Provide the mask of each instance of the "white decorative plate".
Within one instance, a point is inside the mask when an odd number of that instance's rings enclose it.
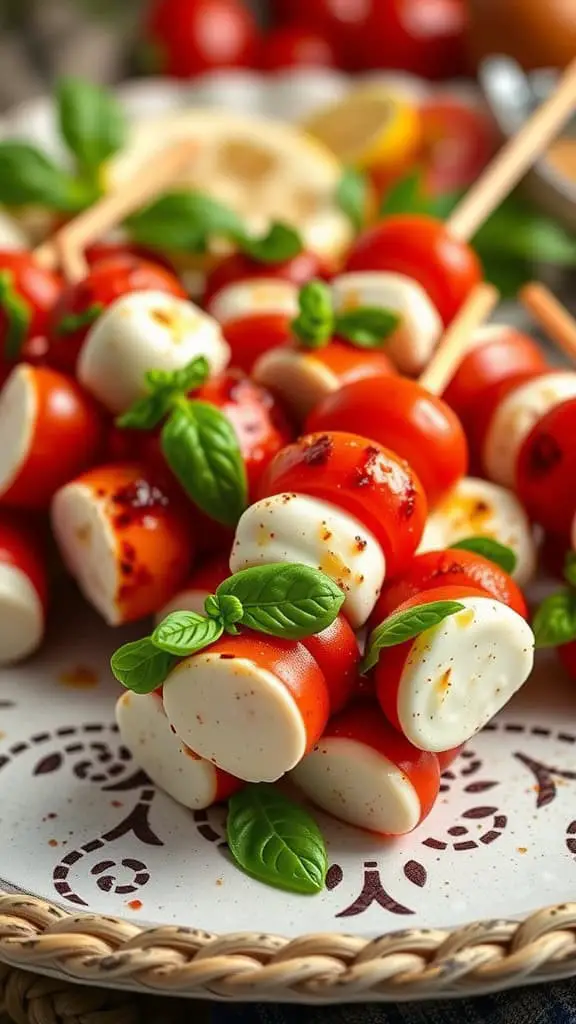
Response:
[[[415,833],[397,841],[383,841],[318,815],[328,841],[330,865],[325,892],[316,897],[298,897],[267,888],[241,874],[228,859],[220,809],[192,814],[153,789],[121,746],[112,718],[118,687],[107,668],[111,651],[143,629],[110,631],[67,589],[56,598],[48,646],[27,664],[0,673],[0,891],[0,959],[43,972],[104,985],[199,996],[306,1001],[399,1000],[474,993],[576,973],[576,905],[566,905],[576,886],[576,704],[573,687],[550,656],[542,656],[532,679],[505,712],[476,738],[445,777],[437,808]],[[136,83],[122,90],[132,111],[171,105],[180,94],[174,84]],[[40,101],[6,119],[11,130],[24,123],[34,137],[50,135],[48,104]],[[267,93],[253,76],[243,76],[244,92],[235,86],[231,93],[287,104],[285,76]],[[239,76],[226,76],[226,87],[215,77],[203,87],[211,100]],[[321,85],[322,99],[329,93],[327,76],[309,75]]]

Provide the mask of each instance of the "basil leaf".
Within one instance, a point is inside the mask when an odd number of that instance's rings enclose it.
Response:
[[[273,264],[290,260],[299,254],[303,248],[302,240],[298,232],[292,227],[283,223],[277,222],[271,225],[267,234],[259,239],[247,236],[243,236],[236,239],[239,248],[245,253],[260,262]]]
[[[566,554],[563,572],[564,577],[571,586],[576,587],[576,552],[570,551]]]
[[[127,688],[138,694],[147,694],[152,692],[162,685],[176,661],[174,657],[158,649],[152,642],[150,637],[146,637],[140,640],[123,645],[111,656],[111,668],[115,678]]]
[[[202,386],[208,378],[210,371],[209,363],[203,355],[195,358],[183,367],[174,371],[156,370],[148,371],[145,376],[146,383],[151,390],[158,388],[170,388],[176,393],[185,394]]]
[[[205,602],[205,610],[207,615],[223,622],[224,628],[227,632],[236,633],[240,632],[236,627],[236,623],[242,622],[244,611],[241,601],[235,596],[231,594],[224,594],[219,597],[216,595],[209,595]]]
[[[4,269],[0,274],[0,305],[5,317],[4,358],[9,361],[15,361],[20,354],[23,345],[28,335],[32,319],[32,311],[30,305],[14,287],[13,272]]]
[[[197,252],[204,251],[209,235],[245,240],[246,234],[242,220],[233,210],[211,197],[199,191],[170,192],[131,217],[127,223],[132,238],[141,244],[159,248]]]
[[[70,335],[83,328],[91,326],[98,318],[102,314],[104,307],[102,303],[93,303],[85,309],[77,313],[69,313],[62,317],[56,327],[56,333],[60,335]]]
[[[478,248],[484,258],[489,253],[493,253],[501,259],[514,259],[531,263],[535,260],[570,267],[576,266],[576,238],[553,219],[539,212],[517,194],[511,194],[487,220],[479,230],[473,240],[474,248]]]
[[[171,388],[158,390],[135,401],[131,407],[124,413],[117,417],[115,421],[116,425],[122,429],[131,429],[149,431],[159,425],[171,408],[173,403],[173,392]]]
[[[56,94],[60,131],[69,149],[76,159],[80,171],[92,180],[104,162],[123,147],[127,134],[127,125],[121,106],[113,95],[104,89],[88,81],[69,78],[60,81],[57,86]]]
[[[401,213],[431,213],[430,202],[424,195],[422,169],[416,168],[402,178],[393,183],[384,196],[379,212],[381,216],[389,216]]]
[[[515,552],[509,547],[504,545],[492,538],[480,535],[466,538],[451,545],[451,549],[460,549],[469,551],[479,555],[494,563],[510,575],[513,572],[517,564],[517,557]]]
[[[27,143],[15,141],[2,141],[0,145],[0,202],[8,206],[18,206],[37,204],[64,212],[76,212],[91,204],[98,196],[98,190],[77,181],[70,175],[56,166],[51,160],[35,147]]]
[[[314,280],[307,283],[299,290],[299,315],[292,321],[291,328],[292,332],[298,339],[301,345],[305,347],[315,349],[323,347],[329,343],[333,336],[335,320],[333,311],[331,291],[328,285],[319,280]]]
[[[318,633],[332,624],[344,603],[344,594],[330,578],[318,570],[302,564],[273,563],[239,571],[221,584],[215,592],[219,600],[225,595],[232,595],[239,599],[243,608],[242,625],[269,635],[292,639],[298,639]]]
[[[127,411],[116,419],[117,426],[127,429],[150,430],[157,426],[173,406],[177,396],[185,395],[201,386],[209,375],[209,365],[205,357],[201,356],[194,359],[185,366],[175,371],[156,369],[146,372],[145,381],[150,393],[135,401]]]
[[[576,638],[576,594],[572,591],[566,589],[549,596],[544,600],[535,613],[532,625],[535,636],[535,644],[537,648],[559,646],[570,642]]]
[[[373,630],[368,639],[366,651],[361,666],[361,671],[365,672],[371,669],[377,664],[380,650],[403,643],[414,638],[423,632],[438,625],[446,618],[466,608],[462,603],[454,601],[438,601],[420,605],[392,614]]]
[[[376,307],[360,307],[335,316],[334,333],[360,348],[370,349],[382,347],[383,343],[396,329],[401,321],[398,314],[389,309]]]
[[[163,452],[170,467],[183,487],[197,506],[213,519],[228,526],[235,526],[247,503],[247,483],[245,466],[234,429],[228,420],[215,406],[207,403],[194,400],[185,401],[174,409],[163,428],[161,440]]]
[[[167,616],[155,629],[151,637],[153,645],[161,650],[180,657],[188,656],[199,651],[213,643],[221,636],[224,630],[223,624],[214,618],[209,618],[190,611],[175,611]]]
[[[248,785],[229,799],[227,826],[227,841],[232,856],[239,867],[249,875],[273,887],[302,894],[315,894],[324,888],[327,869],[327,853],[323,837],[317,824],[308,812],[288,799],[271,784]]]
[[[336,196],[336,201],[341,210],[346,214],[357,233],[361,230],[365,222],[368,199],[368,180],[365,174],[352,167],[345,169],[337,187]]]

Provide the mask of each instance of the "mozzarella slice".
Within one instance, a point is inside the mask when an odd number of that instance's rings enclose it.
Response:
[[[387,308],[397,313],[402,320],[396,331],[387,339],[385,350],[395,364],[404,373],[417,375],[424,368],[431,357],[442,333],[442,321],[428,295],[418,283],[405,275],[388,272],[356,272],[336,277],[331,284],[334,309],[339,313],[363,306]]]
[[[158,624],[168,615],[174,611],[191,611],[203,615],[205,614],[204,604],[210,593],[208,590],[184,589],[178,593],[159,611],[155,617],[156,624]]]
[[[303,758],[307,746],[306,729],[298,706],[286,687],[275,675],[247,659],[238,657],[226,658],[208,651],[185,659],[174,668],[164,683],[163,691],[165,711],[178,736],[199,754],[222,769],[247,782],[274,782]]]
[[[296,317],[299,308],[298,299],[299,290],[292,282],[276,278],[254,278],[233,283],[221,289],[211,300],[207,308],[210,315],[223,324],[233,319],[258,314],[284,314],[290,317]]]
[[[230,560],[230,568],[233,573],[251,566],[274,563],[300,563],[322,570],[346,593],[342,612],[354,628],[359,628],[366,622],[378,598],[386,572],[385,558],[377,540],[356,518],[329,503],[300,494],[279,494],[259,501],[246,510],[238,523]]]
[[[0,496],[8,491],[26,462],[33,443],[38,413],[37,394],[32,374],[26,365],[19,365],[12,371],[0,393]]]
[[[121,581],[119,575],[116,539],[112,525],[106,513],[106,498],[98,498],[93,489],[81,483],[73,482],[60,489],[54,496],[51,512],[52,527],[56,541],[65,564],[86,598],[100,613],[110,626],[118,625],[122,619],[117,597]]]
[[[383,755],[369,746],[354,739],[342,737],[327,737],[322,739],[293,771],[291,777],[301,789],[315,804],[341,821],[375,832],[392,835],[400,835],[410,832],[418,825],[421,815],[420,799],[411,781],[400,769]]]
[[[447,548],[457,542],[473,536],[485,536],[498,541],[512,549],[518,558],[512,576],[521,586],[525,586],[535,575],[537,557],[534,535],[530,522],[520,502],[510,490],[478,478],[463,477],[435,508],[428,517],[418,552],[422,552]]]
[[[262,355],[255,363],[251,374],[257,383],[265,387],[278,396],[295,419],[301,422],[324,397],[338,389],[340,384],[338,377],[332,370],[313,354],[286,347],[278,347],[270,350]]]
[[[130,752],[135,762],[148,776],[152,782],[183,806],[195,810],[207,808],[216,801],[218,794],[217,771],[213,764],[199,757],[186,747],[173,731],[163,707],[162,698],[155,693],[143,695],[126,692],[118,700],[116,706],[116,718],[122,742]]]
[[[505,705],[526,680],[532,670],[534,657],[534,636],[530,627],[523,618],[507,606],[490,598],[477,596],[459,599],[465,609],[446,618],[437,626],[424,632],[414,641],[400,679],[397,700],[397,712],[402,731],[413,745],[423,750],[444,751],[467,741],[490,721]]]
[[[576,396],[576,371],[560,371],[542,374],[510,392],[498,406],[492,419],[484,441],[483,458],[486,475],[495,482],[512,489],[515,484],[516,467],[521,447],[536,422],[550,410],[566,400]]]
[[[89,331],[81,351],[78,364],[78,377],[82,384],[113,413],[122,413],[146,393],[145,373],[153,369],[172,371],[181,368],[197,357],[205,356],[213,375],[224,370],[230,358],[229,348],[222,335],[220,325],[191,302],[159,291],[130,292],[121,297],[103,313]]]
[[[42,604],[36,590],[25,573],[13,565],[2,563],[0,567],[0,665],[7,665],[18,661],[30,655],[40,644],[43,638],[45,625]]]

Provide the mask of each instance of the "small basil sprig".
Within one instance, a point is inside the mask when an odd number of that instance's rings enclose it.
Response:
[[[99,196],[99,191],[91,184],[81,181],[59,167],[36,147],[27,143],[7,140],[0,142],[0,203],[12,207],[31,205],[41,205],[63,213],[75,213],[92,204]]]
[[[337,187],[336,194],[336,201],[338,205],[348,218],[356,232],[360,231],[365,223],[367,210],[369,189],[368,180],[365,174],[353,167],[349,167],[344,170]]]
[[[255,237],[247,230],[241,217],[232,209],[213,197],[199,191],[187,190],[168,193],[135,214],[127,222],[127,228],[134,241],[151,247],[188,252],[205,252],[211,238],[216,237],[230,239],[241,251],[262,262],[281,262],[294,257],[302,250],[302,243],[297,231],[286,224],[274,223],[263,237]]]
[[[432,195],[426,192],[426,187],[422,168],[416,167],[405,176],[397,180],[385,193],[379,211],[381,217],[407,213],[424,214],[441,219],[447,218],[456,206],[461,196],[461,192],[453,192],[440,195]]]
[[[6,324],[6,332],[4,346],[4,358],[9,361],[15,361],[18,357],[28,334],[32,319],[32,311],[30,305],[14,287],[14,281],[12,272],[8,270],[0,271],[0,307],[4,313]]]
[[[532,623],[537,648],[561,646],[576,640],[576,552],[569,552],[566,556],[563,571],[568,587],[546,597],[535,612]]]
[[[99,186],[99,173],[106,160],[123,147],[127,134],[127,124],[120,104],[110,92],[88,81],[69,78],[64,78],[58,83],[56,93],[58,118],[61,135],[75,159],[80,177]]]
[[[235,862],[245,873],[269,885],[286,891],[309,895],[317,893],[324,888],[327,870],[327,853],[324,839],[316,822],[308,812],[290,800],[272,785],[263,784],[245,786],[230,798],[226,825],[229,850]]]
[[[479,555],[494,563],[507,573],[512,574],[517,564],[517,555],[511,548],[487,536],[478,535],[463,539],[451,545],[452,550],[466,550]]]
[[[299,295],[299,315],[292,321],[291,328],[301,347],[315,349],[325,347],[335,335],[344,339],[356,347],[364,349],[374,349],[382,347],[387,338],[395,331],[401,321],[398,314],[386,308],[374,307],[361,307],[340,313],[334,311],[331,292],[329,286],[320,280],[313,280],[302,286]]]
[[[104,308],[103,304],[98,302],[92,304],[85,309],[77,313],[70,313],[63,316],[57,324],[55,329],[57,334],[66,336],[70,335],[83,328],[91,326],[98,318],[102,313]]]
[[[239,632],[239,626],[286,639],[300,639],[320,632],[332,624],[342,607],[345,595],[324,573],[305,565],[272,564],[243,570],[222,583],[205,602],[205,616],[189,611],[175,611],[166,616],[150,636],[123,646],[116,651],[111,660],[112,673],[123,685],[137,693],[150,693],[162,685],[176,658],[190,656],[211,645],[225,632],[233,635]]]
[[[168,464],[184,489],[196,505],[213,519],[225,525],[234,526],[245,508],[247,501],[247,481],[245,465],[240,450],[237,436],[230,422],[216,406],[199,400],[186,398],[187,394],[204,384],[209,372],[209,365],[203,357],[198,357],[182,369],[171,372],[154,370],[144,375],[148,393],[116,420],[119,427],[140,430],[152,430],[165,419],[161,434],[162,450]]]
[[[361,663],[361,672],[365,673],[371,669],[377,664],[380,651],[385,648],[395,646],[415,638],[425,631],[440,624],[446,618],[464,610],[465,606],[461,603],[456,601],[437,601],[423,604],[392,614],[373,630],[369,636],[364,657]]]

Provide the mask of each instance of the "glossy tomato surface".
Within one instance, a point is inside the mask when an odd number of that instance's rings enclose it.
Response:
[[[79,352],[94,319],[121,296],[129,292],[157,290],[183,298],[187,297],[186,291],[174,273],[160,265],[126,253],[122,253],[95,263],[86,277],[77,284],[71,284],[65,288],[52,313],[49,326],[50,346],[47,358],[51,366],[69,373],[74,373]],[[73,327],[76,320],[79,326]]]
[[[350,272],[365,271],[387,271],[402,274],[416,280],[426,291],[445,324],[450,323],[472,290],[482,279],[482,270],[479,260],[470,246],[451,237],[443,222],[424,215],[398,214],[390,217],[362,233],[353,245],[348,256],[345,269]]]
[[[252,14],[241,0],[152,0],[144,30],[147,62],[158,72],[179,78],[187,78],[220,68],[253,66],[257,55],[258,37],[257,26]]]
[[[210,301],[221,289],[230,284],[254,278],[278,278],[300,286],[317,277],[325,277],[327,270],[320,257],[312,252],[304,250],[291,259],[275,263],[267,263],[256,260],[242,253],[235,253],[221,261],[208,276],[204,296],[204,305],[207,305]]]
[[[360,655],[355,633],[344,616],[340,613],[330,626],[318,633],[302,639],[302,643],[317,662],[325,678],[330,696],[330,708],[332,714],[339,712],[346,706],[356,691],[357,679],[357,671]]]
[[[484,471],[484,464],[483,453],[485,441],[494,416],[501,402],[519,388],[529,381],[541,375],[541,371],[532,370],[520,373],[485,387],[474,407],[474,415],[469,424],[468,437],[472,466],[476,474],[483,475]]]
[[[221,329],[231,351],[231,365],[249,373],[260,356],[273,349],[287,345],[291,342],[290,317],[276,313],[256,313],[252,315],[239,317],[227,321]]]
[[[466,473],[468,458],[466,437],[458,419],[447,404],[407,378],[391,376],[387,377],[368,377],[345,385],[325,398],[309,416],[305,427],[308,432],[343,430],[369,438],[390,449],[407,461],[415,472],[425,490],[429,505],[433,506]]]
[[[300,493],[329,502],[348,512],[373,533],[380,543],[386,559],[388,575],[400,572],[410,560],[421,538],[427,511],[427,504],[422,485],[406,462],[384,447],[368,439],[344,432],[326,432],[305,435],[278,453],[263,475],[256,497],[264,498],[281,493]]]
[[[531,519],[551,533],[565,538],[569,537],[576,510],[576,400],[572,399],[552,408],[536,424],[522,445],[517,466],[516,485],[517,492]]]
[[[35,362],[41,361],[45,354],[47,346],[45,339],[51,311],[58,299],[62,289],[62,281],[58,275],[39,266],[30,252],[14,250],[0,250],[0,279],[2,283],[2,293],[0,297],[0,384],[4,381],[12,366],[19,356]],[[22,325],[17,335],[12,333],[17,324]],[[17,348],[18,341],[21,346],[19,352]],[[16,336],[16,346],[12,341]]]

